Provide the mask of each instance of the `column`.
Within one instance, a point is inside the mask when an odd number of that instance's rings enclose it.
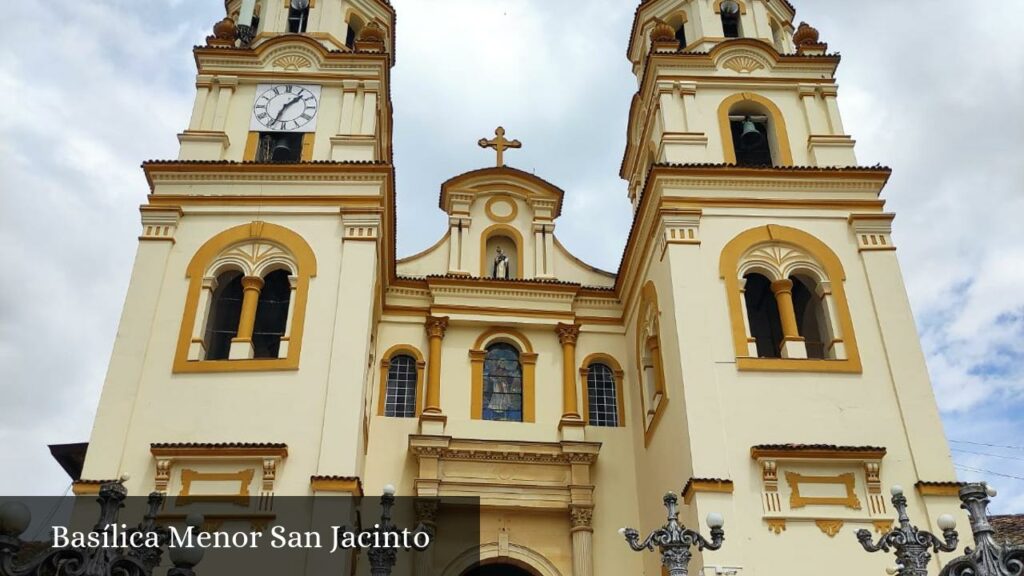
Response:
[[[432,542],[436,540],[437,530],[437,516],[439,504],[439,499],[433,498],[416,498],[414,505],[417,525],[422,526],[424,531],[429,534]],[[434,550],[437,546],[430,546],[425,550],[415,553],[414,574],[418,576],[431,576],[437,573],[434,567]]]
[[[202,281],[202,285],[197,312],[193,327],[193,331],[188,354],[188,361],[196,361],[205,359],[206,352],[204,335],[212,303],[213,294],[217,287],[218,283],[216,277],[205,277]]]
[[[772,282],[771,287],[776,299],[783,335],[782,357],[790,359],[807,359],[806,349],[803,338],[799,334],[792,297],[793,281],[786,279]]]
[[[817,101],[817,86],[811,85],[801,84],[798,88],[803,105],[809,135],[822,135],[828,133],[824,115]]]
[[[189,130],[198,130],[202,128],[202,122],[211,88],[211,77],[206,75],[200,75],[197,79],[197,92],[192,114],[190,119]]]
[[[426,320],[426,329],[429,341],[427,382],[424,409],[421,415],[421,434],[439,434],[443,433],[446,418],[443,414],[440,401],[441,360],[442,350],[442,342],[448,325],[449,317],[428,316]]]
[[[243,297],[242,306],[237,335],[232,339],[228,358],[232,360],[241,359],[251,359],[255,355],[252,343],[252,337],[260,292],[264,284],[263,278],[256,276],[246,276],[241,281],[243,289]]]
[[[831,337],[831,341],[826,343],[826,357],[832,359],[845,359],[847,358],[841,325],[836,314],[834,299],[831,282],[820,282],[816,289],[816,295],[820,300],[820,305],[824,308],[823,313],[823,317],[827,324],[827,332]]]
[[[469,275],[471,274],[463,268],[464,248],[464,238],[471,223],[471,219],[459,216],[450,216],[449,221],[450,232],[449,237],[449,258],[448,271],[450,274]]]
[[[570,509],[573,564],[573,576],[591,576],[593,572],[593,537],[592,518],[593,508],[588,506],[578,506],[572,505]]]
[[[555,328],[562,348],[562,369],[563,391],[562,397],[563,411],[559,427],[562,432],[562,440],[583,440],[583,421],[579,413],[576,377],[575,348],[580,331],[580,325],[559,323]]]

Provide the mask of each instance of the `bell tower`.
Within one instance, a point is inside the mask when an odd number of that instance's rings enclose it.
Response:
[[[617,281],[624,290],[626,340],[635,346],[643,431],[636,455],[639,494],[663,493],[684,483],[685,524],[697,526],[710,511],[736,518],[729,546],[703,556],[705,574],[782,574],[792,563],[811,542],[834,562],[870,572],[872,564],[840,546],[853,526],[879,527],[891,519],[881,486],[919,483],[911,505],[935,515],[957,505],[928,486],[949,485],[956,479],[942,429],[891,236],[893,218],[880,195],[890,176],[888,168],[859,166],[839,112],[836,73],[840,61],[808,23],[793,24],[797,10],[786,0],[647,0],[639,3],[626,52],[639,86],[631,105],[621,172],[634,208],[634,222]],[[640,503],[641,524],[656,525],[663,511]],[[646,558],[648,574],[658,566]]]
[[[662,0],[643,3],[638,7],[627,53],[640,88],[633,100],[621,176],[628,181],[633,204],[652,164],[724,163],[745,166],[855,166],[854,141],[845,133],[837,103],[838,87],[834,80],[840,57],[827,53],[827,45],[819,41],[818,31],[804,23],[794,29],[795,8],[785,0]]]
[[[394,62],[395,12],[386,0],[231,0],[204,45],[195,47],[196,94],[191,116],[181,133],[178,159],[146,161],[143,165],[149,188],[141,213],[142,231],[132,276],[78,491],[93,489],[89,481],[130,476],[127,486],[132,495],[154,490],[180,495],[214,478],[208,490],[252,495],[297,494],[324,491],[358,492],[365,451],[364,386],[374,354],[374,325],[380,313],[380,289],[389,282],[387,255],[393,252],[392,116],[389,75]]]

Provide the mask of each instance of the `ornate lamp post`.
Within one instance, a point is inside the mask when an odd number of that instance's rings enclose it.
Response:
[[[965,550],[966,554],[948,563],[939,576],[1024,576],[1024,547],[1012,547],[996,543],[993,529],[988,519],[987,510],[990,497],[995,497],[996,491],[983,483],[972,483],[961,488],[959,493],[963,509],[967,510],[970,520],[976,546],[973,550],[969,548]]]
[[[47,576],[55,574],[65,574],[83,576],[104,576],[114,574],[121,576],[150,576],[161,560],[162,550],[170,540],[169,530],[156,524],[157,513],[163,505],[164,497],[161,493],[151,493],[148,500],[148,510],[139,526],[122,534],[123,541],[129,544],[123,547],[80,548],[74,547],[53,549],[24,563],[17,562],[16,558],[23,545],[20,537],[31,523],[31,513],[23,503],[9,502],[0,506],[0,576]],[[102,484],[99,494],[100,517],[92,533],[111,536],[110,541],[122,541],[121,537],[113,538],[120,510],[128,492],[120,481]],[[198,548],[168,548],[173,567],[168,572],[168,576],[195,576],[194,567],[202,560],[203,550]],[[158,546],[133,546],[131,542],[153,540],[154,536]],[[189,524],[196,526],[203,521],[199,518],[190,518]],[[132,538],[133,533],[144,536]]]
[[[638,531],[630,528],[623,528],[619,530],[634,551],[652,550],[658,545],[664,567],[668,570],[669,576],[687,576],[689,563],[692,556],[691,548],[695,545],[701,550],[718,550],[724,541],[723,518],[719,513],[710,513],[707,518],[708,525],[711,529],[711,542],[707,540],[697,532],[688,529],[679,522],[678,498],[675,493],[669,492],[663,497],[664,504],[668,511],[667,523],[662,527],[654,531],[641,542]]]
[[[872,535],[868,530],[862,529],[855,534],[866,551],[871,552],[895,550],[898,566],[895,572],[898,576],[927,576],[927,567],[931,557],[930,549],[934,552],[951,552],[957,549],[958,535],[955,529],[955,519],[949,515],[943,515],[938,518],[938,525],[943,531],[944,542],[929,532],[920,530],[911,524],[907,512],[907,501],[902,488],[895,485],[892,489],[892,502],[898,513],[899,526],[881,537],[877,543],[872,543]]]
[[[395,487],[389,484],[385,486],[380,500],[381,506],[381,517],[379,523],[375,525],[373,530],[368,531],[379,536],[381,540],[387,545],[386,534],[402,534],[392,520],[391,511],[395,502]],[[397,554],[398,548],[388,545],[370,547],[368,554],[371,576],[390,576],[397,561]],[[423,523],[419,523],[413,531],[415,533],[423,532],[430,533]],[[416,544],[415,536],[411,548],[420,551],[425,550],[426,546],[421,547]]]

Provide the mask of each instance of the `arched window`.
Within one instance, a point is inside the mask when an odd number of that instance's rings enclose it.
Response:
[[[775,225],[769,225],[748,230],[730,241],[722,251],[720,271],[728,293],[729,313],[738,368],[742,370],[806,371],[861,373],[861,365],[852,321],[844,289],[845,272],[837,256],[820,240],[798,229]]]
[[[523,373],[518,350],[510,344],[499,342],[487,347],[483,365],[483,420],[523,422]]]
[[[774,47],[781,54],[786,54],[785,36],[785,32],[781,25],[772,17],[770,20],[770,26],[772,34]]]
[[[291,285],[288,271],[279,269],[268,274],[264,278],[264,284],[260,292],[254,323],[252,340],[254,352],[254,358],[279,358],[281,338],[285,336],[291,296]]]
[[[796,321],[800,337],[804,339],[808,359],[823,359],[830,358],[834,350],[831,346],[832,337],[828,325],[828,313],[825,300],[818,295],[819,289],[819,282],[810,275],[800,274],[789,277],[793,284],[792,296]]]
[[[351,13],[348,20],[346,36],[346,44],[350,49],[354,49],[355,45],[359,33],[365,25],[365,23],[359,15],[355,13]]]
[[[291,33],[302,33],[306,32],[309,16],[309,0],[291,0],[289,4],[288,23],[288,31]]]
[[[315,256],[307,243],[296,232],[259,220],[222,231],[202,245],[186,268],[189,285],[174,363],[174,372],[208,372],[283,369],[297,369],[305,320],[304,316],[310,281],[316,274]]]
[[[661,352],[660,327],[660,312],[656,290],[652,282],[648,282],[641,291],[637,331],[637,343],[636,355],[638,359],[639,381],[642,388],[641,395],[645,433],[645,445],[649,444],[667,402],[664,369]]]
[[[768,115],[760,114],[756,115],[732,112],[730,116],[730,126],[737,166],[773,166],[774,162],[771,148],[769,124],[770,119]]]
[[[206,350],[205,360],[223,360],[228,358],[229,354],[231,341],[237,334],[241,312],[242,296],[242,273],[232,270],[220,274],[216,279],[216,287],[213,291],[210,307],[210,314],[207,323],[204,336],[204,342]]]
[[[747,312],[750,334],[755,341],[758,358],[781,358],[783,335],[776,298],[771,288],[771,281],[762,274],[751,273],[744,276],[745,282],[744,295]]]
[[[741,23],[741,8],[739,4],[733,0],[726,0],[720,3],[720,12],[723,29],[723,36],[726,38],[738,38],[742,36]]]
[[[414,417],[416,413],[417,400],[416,395],[418,380],[417,360],[408,354],[399,354],[391,358],[388,362],[384,415],[392,417]]]
[[[605,426],[614,427],[619,425],[618,412],[619,401],[615,374],[610,367],[602,363],[593,363],[588,367],[586,384],[587,388],[588,418],[588,424],[594,426]]]

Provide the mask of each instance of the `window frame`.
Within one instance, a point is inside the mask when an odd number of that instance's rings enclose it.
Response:
[[[397,344],[390,348],[381,355],[380,370],[380,379],[377,414],[378,416],[390,418],[407,418],[409,417],[390,416],[386,415],[386,403],[390,362],[394,357],[403,355],[412,357],[415,361],[416,373],[415,393],[416,393],[414,417],[418,418],[422,413],[425,390],[425,370],[426,364],[422,352],[414,346],[406,344]]]
[[[536,422],[535,401],[536,379],[536,365],[538,356],[528,338],[520,331],[505,327],[496,327],[482,333],[477,339],[469,353],[471,368],[471,419],[483,421],[483,376],[487,347],[498,342],[509,344],[519,350],[519,361],[522,369],[523,387],[523,422],[505,421],[486,421],[514,424]]]
[[[648,280],[641,291],[636,328],[636,357],[637,379],[641,401],[641,421],[644,427],[645,448],[649,446],[669,402],[660,339],[660,309],[657,292],[653,282]],[[642,360],[645,356],[647,348],[652,350],[652,367],[655,380],[653,397],[648,399],[646,389],[645,368]],[[647,316],[651,318],[651,326],[645,325]],[[655,401],[654,406],[647,406],[651,401]]]
[[[310,282],[317,273],[316,257],[309,245],[299,234],[285,227],[261,221],[254,221],[222,231],[208,240],[196,251],[186,269],[185,278],[188,284],[183,313],[172,369],[172,373],[298,370]],[[257,243],[274,245],[287,255],[288,265],[294,266],[292,280],[293,290],[289,325],[286,336],[282,338],[282,347],[288,346],[284,357],[274,358],[225,360],[190,359],[190,349],[195,342],[198,324],[200,341],[205,329],[209,302],[204,292],[208,289],[210,277],[232,265],[238,267],[239,263],[231,264],[227,253],[235,248]],[[263,264],[259,270],[260,277],[286,265],[283,260]]]
[[[615,358],[607,354],[601,353],[595,353],[586,357],[581,364],[580,375],[583,402],[582,407],[582,416],[586,425],[597,426],[590,423],[590,416],[589,372],[591,366],[595,364],[603,364],[611,370],[614,380],[616,399],[617,424],[613,426],[602,425],[601,428],[626,428],[626,419],[624,385],[625,373]]]
[[[845,290],[846,273],[838,257],[825,243],[805,231],[781,225],[765,225],[742,232],[725,245],[720,256],[720,277],[724,280],[737,370],[743,371],[840,373],[859,374],[863,372],[856,336]],[[805,252],[816,261],[824,278],[820,281],[828,283],[831,311],[837,325],[833,330],[833,344],[842,343],[846,358],[838,359],[755,358],[750,355],[747,322],[740,279],[744,271],[742,260],[751,250],[762,245],[787,245]]]
[[[768,128],[769,141],[775,144],[772,150],[772,158],[775,167],[794,165],[793,155],[786,120],[779,107],[771,100],[761,95],[749,92],[736,93],[724,99],[718,108],[720,135],[723,148],[724,163],[736,165],[737,161],[730,117],[735,106],[740,103],[751,102],[763,108],[762,112],[769,117]]]

